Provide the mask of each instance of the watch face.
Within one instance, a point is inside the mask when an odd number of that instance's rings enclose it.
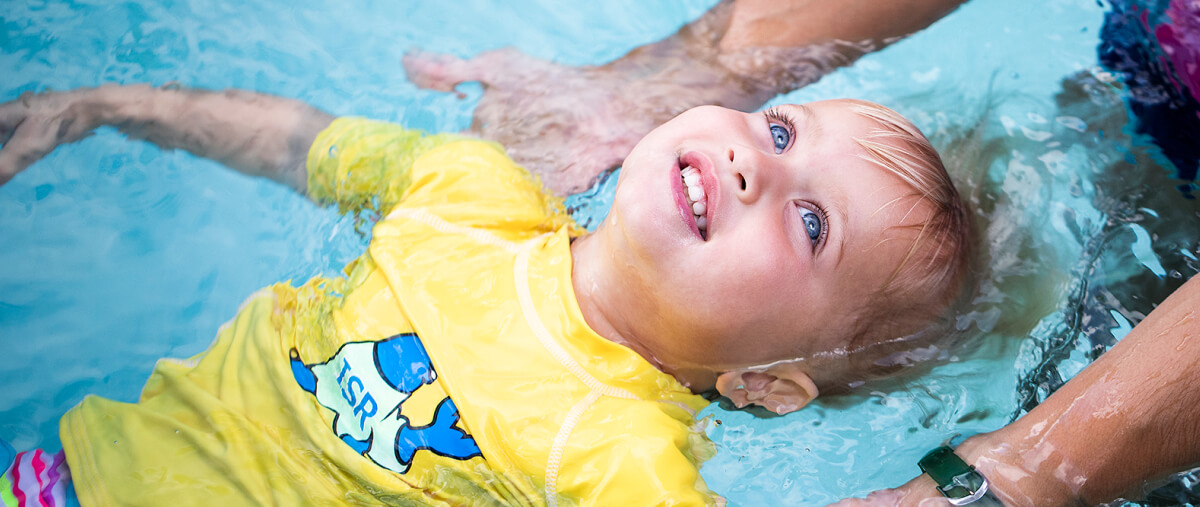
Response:
[[[923,457],[918,463],[921,470],[927,474],[940,486],[944,487],[951,483],[954,478],[972,469],[963,460],[956,455],[950,447],[942,446],[932,450]]]
[[[966,499],[976,495],[983,487],[986,481],[982,475],[956,455],[951,448],[944,446],[935,449],[926,454],[918,463],[921,470],[930,476],[938,485],[938,490],[946,497],[952,499]]]

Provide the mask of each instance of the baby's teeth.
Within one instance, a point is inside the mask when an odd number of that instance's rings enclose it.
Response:
[[[690,166],[681,171],[682,178],[689,198],[697,227],[702,231],[706,231],[707,227],[707,220],[705,214],[707,210],[706,199],[706,194],[701,182],[701,177],[699,172]]]

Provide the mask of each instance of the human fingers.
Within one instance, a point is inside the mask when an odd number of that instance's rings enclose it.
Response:
[[[0,104],[0,146],[5,145],[13,135],[16,130],[28,115],[29,111],[28,101],[32,92],[26,92],[17,99]]]
[[[0,105],[0,181],[1,185],[55,149],[58,145],[73,142],[89,135],[90,130],[70,107],[72,96],[50,92],[39,94],[26,93],[16,100]]]
[[[413,49],[407,52],[402,58],[402,62],[407,78],[418,87],[446,92],[453,92],[455,87],[462,82],[479,80],[479,76],[475,69],[464,60],[452,55],[422,51]]]
[[[44,141],[45,137],[32,122],[21,122],[12,132],[7,135],[3,146],[0,150],[0,185],[5,184],[17,174],[53,150],[56,144],[47,145]]]
[[[558,64],[531,56],[515,48],[502,48],[481,53],[467,60],[451,55],[412,49],[401,58],[409,80],[420,87],[448,92],[453,90],[456,85],[464,82],[477,81],[488,87],[498,86],[519,93],[531,84],[582,72],[577,68]]]
[[[944,497],[930,494],[921,488],[919,480],[914,480],[897,488],[880,490],[872,492],[863,498],[848,498],[830,505],[830,507],[949,507],[953,505]]]

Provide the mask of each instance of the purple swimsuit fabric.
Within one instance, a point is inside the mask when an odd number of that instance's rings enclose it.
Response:
[[[1196,187],[1197,168],[1200,163],[1200,45],[1200,0],[1112,0],[1112,9],[1106,16],[1098,50],[1102,65],[1122,78],[1129,91],[1128,104],[1135,117],[1134,132],[1147,136],[1160,150],[1162,154],[1174,167],[1178,178],[1190,181],[1178,187],[1188,198]]]

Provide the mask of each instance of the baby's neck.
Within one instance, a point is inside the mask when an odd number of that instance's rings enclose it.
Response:
[[[612,273],[612,257],[602,245],[603,238],[594,234],[577,238],[571,243],[572,267],[572,283],[577,303],[586,323],[592,330],[605,339],[630,348],[657,369],[673,376],[684,386],[697,393],[711,390],[715,387],[716,373],[703,368],[672,368],[669,359],[658,357],[644,345],[631,325],[622,317],[631,314],[622,309],[628,302],[617,276]]]
[[[628,326],[619,318],[622,314],[619,292],[614,291],[612,285],[613,279],[603,258],[598,256],[603,253],[600,243],[603,239],[593,234],[577,238],[570,245],[572,261],[572,286],[583,317],[588,326],[599,335],[613,342],[630,347],[657,367],[660,366],[645,351],[641,350]]]

